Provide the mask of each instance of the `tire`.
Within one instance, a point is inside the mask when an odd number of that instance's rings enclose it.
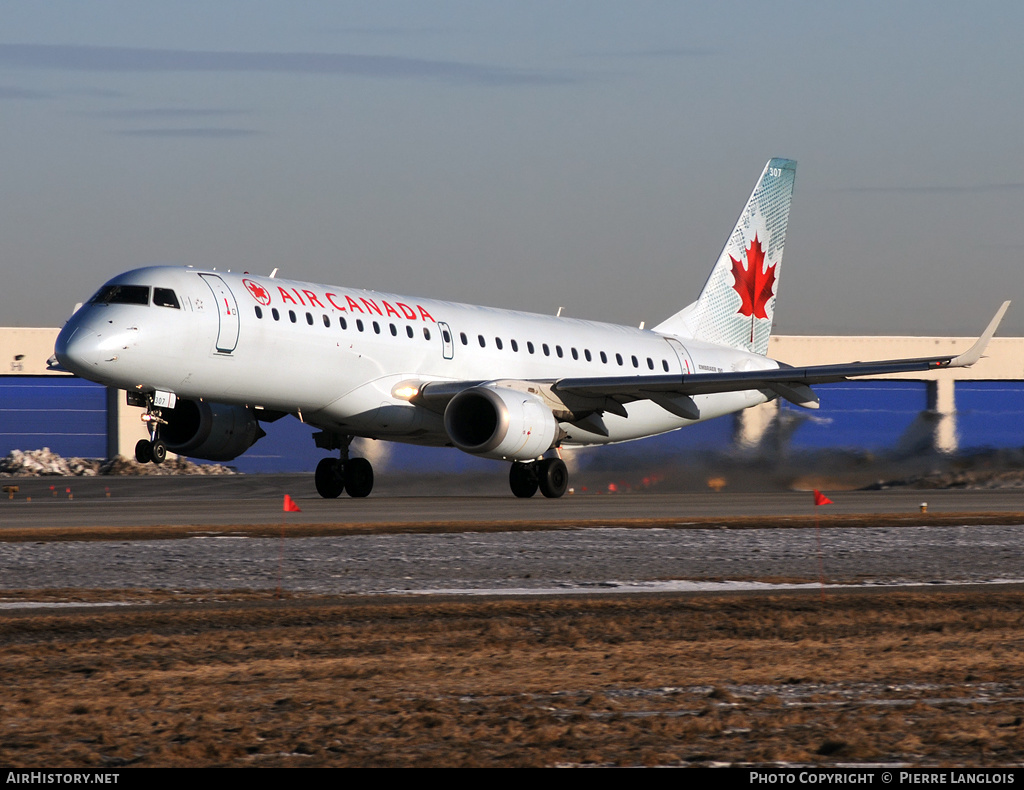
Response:
[[[509,478],[510,488],[515,496],[521,498],[530,498],[537,492],[539,485],[537,477],[536,463],[525,463],[513,462],[510,469]]]
[[[568,472],[563,460],[556,458],[550,458],[538,462],[538,470],[539,486],[543,495],[548,498],[560,498],[568,488]]]
[[[158,439],[151,443],[151,453],[153,463],[158,465],[163,463],[166,459],[167,455],[167,448],[165,443],[162,440]]]
[[[345,486],[350,497],[359,498],[368,496],[372,490],[374,480],[372,466],[365,458],[354,458],[344,464]]]
[[[135,457],[138,463],[143,464],[149,463],[153,460],[152,443],[148,440],[143,439],[138,441],[135,447]]]
[[[331,458],[324,458],[318,463],[315,473],[315,484],[318,494],[323,498],[338,498],[345,488],[345,480],[342,473],[342,465],[339,460]]]

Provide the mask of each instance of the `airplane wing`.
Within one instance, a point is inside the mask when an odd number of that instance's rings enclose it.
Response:
[[[1007,300],[1001,306],[983,333],[967,351],[959,355],[810,366],[797,368],[781,364],[778,369],[681,375],[587,378],[563,378],[552,383],[552,391],[586,397],[625,397],[631,400],[651,399],[671,411],[671,397],[757,389],[769,389],[784,398],[805,407],[817,408],[818,400],[809,385],[844,381],[857,377],[971,366],[979,360],[1011,303]],[[680,415],[692,418],[693,404],[682,400],[678,406]]]
[[[534,382],[557,399],[574,398],[584,410],[609,411],[626,416],[621,404],[638,400],[651,400],[670,412],[686,419],[700,419],[699,409],[692,399],[694,395],[761,389],[766,389],[791,402],[807,408],[818,408],[818,399],[810,385],[845,381],[857,377],[971,366],[979,360],[1011,303],[1007,301],[1001,305],[983,333],[969,349],[959,355],[794,367],[780,363],[778,368],[748,371],[669,375],[564,378]],[[420,384],[412,401],[441,412],[453,397],[468,388],[495,383],[483,381],[435,381]]]

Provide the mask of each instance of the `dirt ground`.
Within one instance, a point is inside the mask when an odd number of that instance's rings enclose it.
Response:
[[[3,600],[118,603],[105,607],[0,609],[0,763],[11,767],[140,766],[431,766],[702,765],[739,762],[856,763],[1004,766],[1024,763],[1024,588],[931,588],[924,590],[773,594],[612,596],[584,598],[490,599],[285,597],[256,593],[210,593],[38,591],[4,592]]]

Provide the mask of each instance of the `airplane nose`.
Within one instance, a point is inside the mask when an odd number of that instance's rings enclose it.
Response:
[[[57,360],[63,368],[84,378],[90,378],[90,373],[94,374],[101,360],[102,353],[96,333],[81,326],[67,325],[59,334],[54,349]]]

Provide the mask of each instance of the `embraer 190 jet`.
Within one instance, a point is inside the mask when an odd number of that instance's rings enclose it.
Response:
[[[370,462],[348,454],[353,437],[457,448],[466,453],[510,462],[510,487],[517,497],[561,497],[569,479],[558,449],[627,441],[667,432],[780,398],[810,409],[819,406],[811,385],[868,375],[969,366],[979,359],[1009,303],[1003,304],[979,340],[962,355],[794,368],[767,357],[797,163],[779,158],[768,161],[697,301],[648,329],[280,279],[275,277],[165,266],[136,269],[111,279],[69,319],[55,342],[56,364],[84,378],[127,391],[127,403],[143,407],[151,438],[137,443],[137,460],[161,463],[168,452],[215,461],[231,461],[265,435],[259,424],[292,415],[319,429],[315,445],[338,456],[321,459],[314,476],[317,490],[322,497],[367,497],[374,482]]]

